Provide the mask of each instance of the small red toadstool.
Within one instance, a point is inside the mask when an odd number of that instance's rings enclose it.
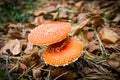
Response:
[[[28,36],[28,38],[29,42],[34,44],[37,45],[47,45],[62,41],[64,39],[68,36],[71,31],[71,27],[72,28],[69,23],[65,22],[55,21],[51,21],[53,22],[48,22],[41,25],[40,25],[31,31],[31,32]]]
[[[46,63],[51,65],[54,66],[64,66],[69,64],[75,61],[81,56],[82,50],[82,44],[75,38],[67,38],[65,39],[60,42],[50,45],[47,49],[43,55],[43,58]]]

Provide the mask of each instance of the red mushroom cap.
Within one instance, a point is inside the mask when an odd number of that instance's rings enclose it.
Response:
[[[82,44],[75,38],[68,38],[60,42],[50,45],[47,49],[43,55],[43,58],[46,63],[51,65],[54,66],[64,66],[69,64],[75,61],[81,56],[82,50]]]
[[[62,22],[54,21],[52,22],[48,22],[41,25],[32,30],[28,37],[29,42],[30,42],[36,45],[47,45],[55,43],[60,41],[64,39],[68,36],[71,31],[71,27],[72,28],[69,23],[65,22]]]

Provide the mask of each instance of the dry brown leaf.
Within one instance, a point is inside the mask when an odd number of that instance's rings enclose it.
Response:
[[[21,39],[25,38],[25,34],[24,34],[19,30],[9,29],[8,34],[9,37],[14,39],[18,38],[16,39]]]
[[[83,5],[84,5],[83,1],[80,1],[75,4],[75,9],[76,7],[78,11],[82,11],[83,9]]]
[[[78,33],[78,38],[83,45],[83,47],[88,47],[88,40],[86,40],[86,39],[83,35],[79,34]]]
[[[115,43],[120,37],[119,38],[118,34],[109,28],[104,28],[99,32],[100,34],[100,36],[103,41]]]
[[[13,55],[18,55],[21,51],[21,44],[19,40],[17,39],[13,39],[15,40],[11,40],[6,43],[4,47],[2,47],[1,52],[3,53],[7,53],[6,50],[8,50],[8,48]]]
[[[51,6],[46,7],[44,10],[44,11],[48,12],[46,13],[52,12],[57,10],[57,7],[51,5]]]
[[[113,22],[120,22],[120,14],[116,14],[118,15],[113,19]]]
[[[43,16],[40,16],[36,17],[34,21],[35,23],[35,24],[39,25],[43,23],[44,21],[44,20]]]
[[[59,18],[67,18],[69,16],[65,13],[67,12],[62,12],[59,16]]]
[[[57,12],[53,12],[55,13],[51,13],[53,17],[54,21],[55,20],[58,14]]]
[[[79,33],[82,28],[88,23],[89,23],[90,19],[85,19],[87,20],[80,22],[82,23],[76,26],[74,26],[73,25],[72,30],[70,35],[74,35]]]
[[[87,32],[86,37],[87,39],[91,41],[92,40],[94,36],[94,32]]]
[[[41,14],[46,13],[46,11],[42,10],[34,10],[33,13],[33,15],[38,16]]]
[[[26,23],[25,28],[30,29],[34,29],[36,26],[35,25],[30,23]]]
[[[57,68],[53,70],[50,75],[54,80],[73,80],[75,76],[76,78],[76,75],[75,74],[70,72],[71,71],[68,71],[64,68]]]
[[[69,14],[68,18],[69,16],[69,18],[72,22],[76,22],[77,21],[77,17],[76,17],[75,13],[70,13],[72,14]]]
[[[24,25],[20,23],[15,24],[11,23],[9,23],[8,27],[11,28],[24,28]]]
[[[36,80],[40,80],[41,76],[41,71],[38,69],[32,69],[32,72],[33,76]]]
[[[6,70],[6,66],[5,63],[0,63],[0,70]]]
[[[54,6],[49,6],[41,10],[35,10],[33,11],[33,15],[38,16],[42,14],[44,14],[55,11],[58,9]]]
[[[23,70],[24,70],[28,69],[26,65],[22,63],[19,63],[19,68]]]
[[[35,52],[29,55],[24,55],[21,60],[21,62],[27,66],[28,67],[32,66],[33,65],[41,64],[41,62],[42,62],[40,58],[42,58],[37,54],[39,53]]]
[[[16,66],[18,64],[13,63],[9,63],[8,65],[8,69],[12,69],[12,68]],[[11,71],[12,70],[10,70],[10,71]]]
[[[80,23],[86,20],[87,18],[88,20],[88,17],[89,13],[80,13],[77,17],[79,23]]]
[[[33,44],[28,43],[26,48],[24,52],[27,54],[31,53],[32,50],[33,52]]]
[[[93,27],[97,27],[96,28],[103,25],[104,23],[104,21],[101,16],[96,16],[92,18],[91,23],[96,26]]]
[[[99,47],[98,42],[93,40],[94,41],[90,42],[89,47],[89,51],[92,52],[95,50],[99,49]]]
[[[110,58],[112,59],[108,59],[107,61],[110,66],[117,71],[120,72],[120,58]]]

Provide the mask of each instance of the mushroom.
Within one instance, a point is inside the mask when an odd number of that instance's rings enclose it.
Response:
[[[65,39],[60,42],[50,45],[44,53],[43,56],[43,58],[46,64],[50,64],[50,65],[58,67],[56,66],[64,66],[69,64],[75,61],[81,56],[82,50],[82,44],[75,38],[67,38]]]
[[[83,47],[81,43],[75,38],[71,37],[68,37],[69,33],[71,32],[71,28],[72,28],[69,23],[65,22],[55,21],[50,21],[52,22],[47,22],[40,25],[31,31],[32,32],[28,35],[28,39],[30,43],[37,45],[49,45],[45,52],[44,52],[42,56],[46,64],[49,64],[53,66],[64,66],[69,64],[77,60],[81,55],[82,51],[82,47]]]
[[[47,22],[40,25],[31,31],[31,32],[28,36],[28,40],[29,42],[34,44],[37,45],[49,45],[54,43],[59,42],[66,38],[69,34],[71,32],[71,28],[72,28],[69,23],[65,22],[55,21],[50,21],[52,22]]]

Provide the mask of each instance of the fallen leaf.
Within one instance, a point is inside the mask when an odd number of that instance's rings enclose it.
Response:
[[[66,12],[61,12],[59,16],[59,18],[67,18],[68,16]]]
[[[41,71],[38,69],[32,69],[32,72],[33,76],[36,80],[40,80],[41,76]]]
[[[94,41],[90,42],[89,47],[89,51],[92,52],[95,50],[99,49],[99,45],[98,42],[93,40]]]
[[[19,29],[24,28],[24,25],[20,23],[15,24],[11,23],[9,23],[8,28],[21,28]]]
[[[83,9],[83,5],[84,5],[83,1],[80,1],[75,4],[75,9],[76,7],[78,11],[82,11]]]
[[[110,58],[112,59],[108,59],[107,62],[111,67],[112,68],[119,72],[120,72],[120,58]]]
[[[82,32],[78,34],[78,38],[81,43],[82,43],[84,48],[87,47],[88,48],[89,43],[88,45],[89,42],[88,41],[84,36]]]
[[[116,14],[118,15],[113,19],[113,22],[120,22],[120,14]]]
[[[8,65],[8,69],[10,69],[14,67],[18,64],[13,63],[9,63]],[[18,67],[16,67],[16,68],[17,68]],[[10,71],[11,71],[12,70],[10,70]]]
[[[50,1],[50,3],[48,4],[55,6],[59,5],[60,3],[61,2],[54,0],[56,1]]]
[[[78,34],[83,27],[88,23],[89,23],[90,19],[86,19],[85,21],[82,21],[79,25],[75,26],[72,27],[72,30],[70,35],[74,35]]]
[[[24,70],[28,69],[26,65],[22,63],[19,63],[19,68],[23,70]]]
[[[80,23],[86,20],[87,18],[88,20],[88,17],[89,13],[80,13],[77,17],[79,23]]]
[[[38,16],[42,14],[44,14],[52,12],[57,10],[58,9],[54,6],[49,6],[41,10],[35,10],[33,11],[33,15]]]
[[[39,16],[35,18],[34,23],[38,25],[42,24],[45,20],[43,17],[44,16]]]
[[[91,23],[96,26],[93,27],[98,27],[103,25],[104,23],[104,21],[101,16],[96,16],[92,18]]]
[[[35,27],[35,25],[30,23],[26,23],[25,28],[30,29],[34,29]]]
[[[108,42],[114,43],[120,38],[117,33],[112,30],[109,28],[103,28],[102,31],[101,29],[99,33],[102,40]]]
[[[5,70],[6,68],[6,67],[5,63],[0,63],[0,70]]]
[[[52,79],[53,78],[55,80],[75,80],[73,79],[77,76],[75,74],[70,72],[71,71],[68,71],[64,68],[57,68],[53,70],[50,75]]]
[[[33,44],[28,43],[26,48],[24,52],[27,54],[31,53],[32,50],[33,52]]]
[[[45,11],[48,13],[52,12],[57,10],[57,7],[51,5],[51,6],[46,7],[44,10]]]
[[[21,44],[19,40],[17,39],[13,39],[15,40],[11,40],[6,43],[4,47],[2,47],[1,52],[3,53],[7,53],[6,50],[7,52],[8,48],[13,55],[18,55],[21,51]]]
[[[75,14],[74,13],[70,13],[69,16],[68,16],[70,20],[74,23],[77,21],[77,18]]]
[[[38,52],[35,52],[29,55],[24,55],[21,60],[21,62],[27,66],[28,67],[32,66],[33,65],[37,65],[42,63],[40,62],[42,62],[40,58],[41,58],[38,54]]]
[[[21,31],[14,29],[16,30],[12,29],[9,29],[8,34],[9,37],[13,39],[17,39],[15,38],[20,39],[26,38],[25,37],[25,33],[24,35]]]
[[[0,49],[4,46],[5,42],[5,40],[1,39],[0,40]]]
[[[87,32],[86,37],[90,42],[92,40],[94,36],[94,32]]]
[[[33,13],[33,15],[38,16],[41,14],[43,14],[47,12],[43,10],[34,10]]]

